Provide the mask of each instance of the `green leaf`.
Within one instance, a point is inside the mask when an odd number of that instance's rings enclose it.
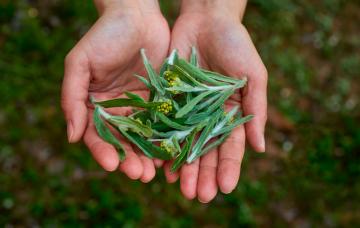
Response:
[[[160,69],[159,75],[162,77],[164,77],[164,73],[167,69],[168,71],[169,66],[168,62],[169,58],[166,58],[163,63]]]
[[[193,46],[191,50],[190,62],[193,66],[198,67],[198,60],[197,51],[195,47]]]
[[[177,112],[180,108],[179,105],[174,99],[172,102],[173,106]]]
[[[182,130],[188,130],[189,128],[188,126],[184,126],[173,121],[162,113],[158,112],[156,114],[158,117],[160,121],[161,121],[168,126],[175,129]]]
[[[168,62],[167,63],[172,66],[173,64],[174,66],[174,62],[176,62],[178,58],[178,53],[176,49],[173,49],[168,59]]]
[[[140,101],[145,102],[143,98],[138,95],[134,93],[129,92],[125,92],[125,95],[129,98],[131,99]]]
[[[126,129],[124,130],[130,129],[130,130],[142,135],[146,137],[151,137],[153,133],[151,128],[150,127],[139,122],[131,118],[123,116],[112,116],[106,119],[108,121],[119,128]]]
[[[197,113],[190,116],[189,117],[186,121],[185,123],[188,124],[192,124],[200,122],[202,120],[208,116],[212,115],[212,111],[213,112],[223,105],[226,100],[232,95],[234,90],[232,88],[231,90],[227,90],[219,94],[221,96],[213,95],[217,97],[217,100],[210,105],[210,104],[205,107],[201,104],[199,106],[202,108],[200,109],[196,106],[194,110],[201,110],[201,109],[206,108],[204,112]],[[212,102],[213,97],[209,98]]]
[[[193,83],[193,85],[200,87],[206,88],[206,85],[205,85],[198,81],[193,77],[186,71],[184,69],[177,65],[174,65],[174,70],[179,73],[179,76],[182,76],[189,81]]]
[[[151,85],[155,87],[158,92],[162,95],[166,94],[165,93],[165,91],[161,84],[161,82],[160,78],[155,71],[149,62],[145,54],[145,50],[143,49],[140,50],[144,65],[149,77]]]
[[[133,75],[138,78],[143,84],[145,84],[146,87],[150,90],[154,90],[154,88],[151,84],[145,77],[135,74]]]
[[[189,63],[183,59],[178,59],[178,61],[174,65],[180,68],[184,71],[191,75],[193,77],[205,82],[211,83],[211,84],[220,86],[223,85],[227,85],[226,83],[215,80],[214,79],[209,77],[203,72],[198,68]]]
[[[201,155],[203,155],[207,153],[213,149],[217,147],[223,143],[228,137],[231,133],[232,132],[229,132],[225,133],[219,138],[205,147],[203,150],[202,148]]]
[[[179,144],[178,139],[177,140],[176,136],[172,136],[174,137],[171,137],[171,140],[174,146],[179,153],[181,152],[181,148]]]
[[[214,133],[214,137],[219,135],[224,134],[231,131],[235,128],[242,124],[243,124],[249,121],[253,118],[253,115],[250,115],[246,116],[242,118],[237,118],[239,119],[234,120],[234,122],[218,131],[215,135]]]
[[[133,75],[138,78],[141,82],[145,84],[146,87],[150,90],[150,94],[148,100],[148,101],[152,101],[154,97],[155,89],[147,79],[139,75],[135,74]]]
[[[119,154],[119,157],[122,162],[125,158],[125,151],[123,147],[117,138],[112,134],[110,130],[103,121],[101,117],[100,111],[100,107],[96,106],[93,114],[93,118],[94,124],[98,134],[103,140],[112,145],[115,147]]]
[[[199,113],[192,115],[187,119],[185,123],[190,125],[193,124],[199,123],[208,117],[209,117],[209,113],[207,112],[203,112]]]
[[[217,94],[214,94],[208,99],[195,107],[194,111],[196,111],[196,112],[201,110],[205,108],[207,108],[214,102],[222,96],[222,94],[217,92],[215,93]]]
[[[148,102],[140,101],[136,99],[121,98],[118,98],[109,100],[103,101],[99,101],[94,103],[105,108],[118,107],[133,107],[150,108],[157,107],[157,106],[162,104],[162,102]]]
[[[190,134],[193,129],[194,128],[191,128],[187,130],[172,130],[165,132],[160,132],[153,129],[154,135],[164,138],[167,138],[176,137],[180,142]]]
[[[212,132],[212,134],[214,134],[224,127],[225,125],[229,123],[236,113],[239,108],[239,106],[236,106],[231,109],[233,110],[231,110],[227,113],[226,114],[224,118],[223,118],[217,123]]]
[[[234,89],[228,89],[230,90],[226,90],[222,92],[222,96],[211,105],[208,107],[207,112],[210,113],[217,109],[224,104],[227,99],[234,93]]]
[[[205,91],[209,90],[205,87],[201,87],[197,86],[194,87],[184,82],[182,83],[181,84],[181,85],[174,86],[166,88],[167,91],[177,91],[189,93],[190,92],[198,92]]]
[[[207,91],[205,92],[200,94],[194,98],[184,106],[176,113],[175,118],[180,118],[182,117],[192,110],[196,104],[197,104],[204,99],[204,98],[214,92],[212,91]]]
[[[158,158],[164,160],[168,160],[172,159],[172,156],[164,151],[159,147],[146,140],[137,134],[132,132],[130,132],[120,129],[118,129],[121,134],[131,142],[141,149],[146,156],[150,158]]]
[[[226,76],[223,75],[216,72],[209,71],[204,69],[201,69],[201,71],[207,75],[209,77],[215,80],[216,80],[229,83],[236,84],[240,83],[241,84],[244,86],[245,85],[247,81],[246,77],[243,78],[245,79],[238,79]]]
[[[197,159],[200,155],[201,157],[201,150],[204,145],[207,141],[215,125],[219,119],[223,114],[223,110],[221,109],[220,109],[211,115],[209,120],[203,131],[201,133],[196,143],[192,149],[192,151],[190,155],[187,159],[187,163],[190,163]]]
[[[185,163],[186,159],[187,156],[190,150],[195,138],[196,134],[199,131],[196,129],[194,129],[191,133],[186,139],[186,141],[180,153],[176,158],[173,163],[171,168],[171,172],[175,172],[181,165]]]

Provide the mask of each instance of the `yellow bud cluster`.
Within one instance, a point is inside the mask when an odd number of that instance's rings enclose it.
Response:
[[[176,152],[176,150],[174,146],[165,140],[163,140],[160,144],[160,148],[164,151],[172,155]]]
[[[232,116],[229,121],[231,123],[233,123],[235,119],[234,116]]]
[[[135,121],[141,124],[143,124],[140,118],[136,118]]]
[[[232,116],[229,121],[229,123],[233,123],[234,121],[234,116]],[[225,116],[228,114],[225,110],[223,113],[224,117]]]
[[[164,101],[161,105],[157,106],[157,111],[164,113],[165,115],[172,111],[172,108],[173,110],[172,104],[170,100],[166,101]]]
[[[167,80],[170,86],[171,87],[176,86],[178,83],[179,79],[178,75],[174,72],[168,70],[164,72],[165,79]]]

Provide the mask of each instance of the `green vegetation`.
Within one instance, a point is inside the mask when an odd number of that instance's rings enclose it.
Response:
[[[229,112],[225,112],[224,102],[238,89],[244,87],[247,79],[236,79],[211,72],[203,72],[198,66],[196,50],[193,46],[190,62],[179,57],[176,50],[173,51],[162,66],[159,74],[155,72],[145,54],[145,49],[140,50],[149,80],[142,77],[141,81],[148,87],[150,95],[148,101],[136,94],[129,92],[124,92],[128,98],[118,98],[98,102],[92,99],[95,106],[93,119],[98,135],[105,141],[113,145],[118,150],[120,161],[125,158],[126,152],[118,139],[112,134],[110,129],[116,130],[126,139],[138,147],[147,157],[168,160],[174,159],[174,163],[170,169],[175,172],[184,162],[191,163],[224,142],[234,129],[252,119],[252,115],[242,117],[238,106],[234,107]],[[133,111],[129,116],[115,116],[106,112],[103,108],[113,108],[115,107],[132,107]],[[195,122],[194,116],[203,116]],[[216,140],[210,144],[211,139]],[[139,106],[143,109],[135,109]]]
[[[37,1],[5,0],[0,3],[0,225],[83,226],[151,226],[170,227],[229,226],[305,226],[323,227],[340,226],[356,227],[360,225],[360,112],[359,108],[360,42],[359,36],[360,3],[354,0],[294,1],[286,0],[250,1],[244,21],[269,71],[269,122],[267,130],[267,153],[260,155],[249,150],[244,159],[240,181],[236,190],[228,195],[219,194],[211,204],[203,205],[195,201],[184,200],[177,185],[166,185],[162,170],[150,184],[131,181],[119,172],[106,173],[96,163],[83,145],[67,145],[65,124],[60,108],[60,92],[63,70],[63,60],[65,55],[96,19],[96,13],[90,1]],[[163,0],[161,6],[172,24],[177,13],[172,1]]]

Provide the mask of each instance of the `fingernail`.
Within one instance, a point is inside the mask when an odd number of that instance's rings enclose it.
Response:
[[[261,140],[259,146],[260,147],[260,151],[258,152],[265,152],[265,139],[263,135],[261,138]]]
[[[68,142],[70,143],[72,142],[73,132],[74,131],[73,128],[72,122],[70,119],[67,123],[67,130]]]
[[[199,198],[198,197],[198,201],[203,204],[209,203],[207,202],[209,201],[205,201]]]

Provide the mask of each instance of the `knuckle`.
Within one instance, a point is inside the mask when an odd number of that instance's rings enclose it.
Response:
[[[67,99],[63,96],[61,98],[61,107],[64,112],[68,109],[69,105],[70,105]]]
[[[264,66],[263,65],[260,71],[260,75],[265,78],[268,78],[268,71],[266,67]]]
[[[268,77],[268,72],[265,66],[263,65],[261,65],[261,66],[257,68],[255,72],[254,72],[256,77],[255,77],[257,81],[264,81],[264,80],[266,81]]]
[[[66,55],[64,60],[65,66],[71,64],[69,63],[73,62],[74,58],[75,58],[73,52],[71,51]]]
[[[223,166],[228,167],[236,167],[241,165],[241,156],[237,156],[239,157],[224,157],[220,158],[220,162]]]

